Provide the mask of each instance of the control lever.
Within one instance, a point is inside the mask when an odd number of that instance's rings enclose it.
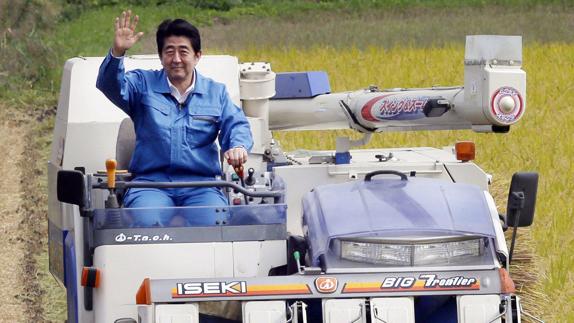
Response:
[[[245,184],[244,175],[244,169],[243,165],[238,165],[240,166],[234,166],[233,168],[238,177],[239,177],[241,185],[244,188],[246,188]],[[247,205],[249,204],[248,201],[247,197],[244,193],[243,195],[244,195],[245,204]],[[228,158],[228,164],[231,165],[231,162]]]
[[[115,159],[107,159],[106,161],[107,183],[109,194],[107,199],[105,203],[105,208],[119,208],[119,204],[117,198],[115,190],[116,186],[116,171],[117,163]]]
[[[251,186],[255,184],[254,172],[255,172],[254,168],[249,168],[248,171],[248,176],[245,181],[245,184]]]

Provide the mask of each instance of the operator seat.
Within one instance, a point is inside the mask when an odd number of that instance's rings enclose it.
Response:
[[[128,117],[123,119],[120,125],[116,143],[116,153],[117,169],[123,170],[127,170],[129,166],[133,153],[135,146],[135,132],[133,123],[131,119]]]

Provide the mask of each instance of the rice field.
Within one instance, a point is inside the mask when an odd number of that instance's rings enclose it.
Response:
[[[524,69],[527,73],[527,104],[525,116],[506,134],[479,134],[468,131],[445,131],[398,133],[384,133],[375,135],[368,147],[448,146],[459,140],[473,140],[477,146],[477,163],[486,171],[494,175],[493,193],[501,212],[505,212],[508,183],[515,171],[535,171],[540,173],[540,179],[535,220],[530,230],[519,231],[518,242],[524,253],[535,252],[532,261],[512,267],[512,275],[527,275],[520,278],[533,282],[525,285],[524,294],[535,293],[532,298],[526,295],[526,310],[540,314],[548,322],[574,322],[574,316],[574,275],[571,269],[574,265],[574,215],[570,203],[574,190],[574,169],[571,159],[574,155],[573,135],[574,129],[574,44],[548,43],[526,45],[523,52]],[[323,46],[305,49],[267,49],[255,48],[237,51],[241,61],[268,60],[275,71],[325,70],[329,73],[332,91],[354,90],[374,84],[381,88],[463,84],[464,47],[461,43],[428,48],[398,47],[387,49],[378,47],[337,49]],[[334,149],[335,138],[342,132],[327,131],[319,135],[308,132],[278,132],[273,135],[280,140],[285,149]]]
[[[540,176],[536,217],[532,229],[520,230],[518,236],[518,252],[523,258],[511,267],[512,276],[525,283],[518,286],[525,299],[525,310],[538,314],[547,322],[574,322],[574,275],[572,269],[574,265],[574,215],[569,203],[574,194],[574,170],[570,159],[574,157],[572,141],[574,129],[574,70],[573,11],[564,1],[563,6],[543,6],[521,10],[511,7],[490,6],[443,10],[444,8],[397,11],[385,9],[326,13],[317,18],[317,12],[293,16],[285,22],[283,18],[263,18],[246,13],[242,20],[231,22],[233,12],[218,25],[202,29],[208,54],[221,53],[239,56],[240,61],[269,61],[276,72],[289,71],[323,70],[329,73],[332,91],[354,90],[374,84],[381,88],[463,84],[464,44],[450,41],[462,41],[465,34],[519,34],[524,35],[523,68],[527,73],[527,103],[525,117],[506,134],[477,134],[470,131],[444,131],[376,134],[368,147],[448,146],[459,140],[473,140],[477,146],[477,164],[495,177],[492,190],[501,212],[505,212],[506,194],[511,176],[515,171],[538,171]],[[103,56],[110,43],[111,19],[121,10],[115,7],[103,7],[83,14],[81,18],[59,25],[53,37],[46,40],[46,46],[57,49],[47,54],[60,62],[74,55]],[[144,18],[141,27],[146,33],[137,53],[155,53],[155,44],[153,32],[156,23],[164,18],[181,15],[202,25],[216,22],[213,11],[203,16],[176,5],[135,8]],[[274,135],[286,149],[334,149],[335,138],[342,133],[356,137],[352,132],[326,132],[320,134],[305,132],[278,132]],[[63,319],[63,294],[44,296],[47,320],[59,321]],[[57,92],[60,68],[47,72],[52,91]],[[59,288],[48,274],[43,273],[43,290],[53,291]]]

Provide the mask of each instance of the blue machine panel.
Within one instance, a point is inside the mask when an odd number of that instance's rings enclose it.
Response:
[[[64,269],[65,271],[64,262],[64,240],[66,236],[67,232],[63,230],[49,220],[48,223],[49,247],[48,251],[49,253],[49,270],[60,282],[64,283]]]
[[[328,76],[326,72],[322,71],[312,71],[310,72],[299,72],[277,73],[276,78],[276,95],[271,99],[311,98],[321,94],[326,94],[331,92]]]
[[[77,274],[75,256],[76,258],[74,236],[73,232],[66,235],[64,243],[65,248],[64,253],[65,274],[64,281],[66,287],[67,301],[67,322],[78,323],[78,293],[76,281]]]
[[[95,230],[108,229],[133,228],[155,228],[159,226],[174,227],[211,227],[215,226],[256,225],[286,224],[286,204],[259,204],[259,205],[218,207],[208,206],[145,208],[95,209],[94,214]],[[145,219],[149,217],[167,219],[159,223],[154,223]],[[177,221],[170,221],[173,219],[177,219]]]

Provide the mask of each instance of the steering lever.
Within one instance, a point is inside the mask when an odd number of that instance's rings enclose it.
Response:
[[[232,166],[235,172],[238,176],[239,177],[241,186],[245,189],[246,188],[245,184],[244,175],[244,169],[243,165],[238,165],[240,166]],[[244,194],[243,193],[245,204],[246,205],[248,205],[248,199],[246,195]],[[228,158],[228,164],[231,165],[233,164],[231,162]]]
[[[108,199],[106,199],[105,206],[107,208],[119,208],[119,205],[115,189],[116,187],[116,173],[117,163],[115,159],[107,159],[106,161],[107,183],[107,187],[109,191]]]

